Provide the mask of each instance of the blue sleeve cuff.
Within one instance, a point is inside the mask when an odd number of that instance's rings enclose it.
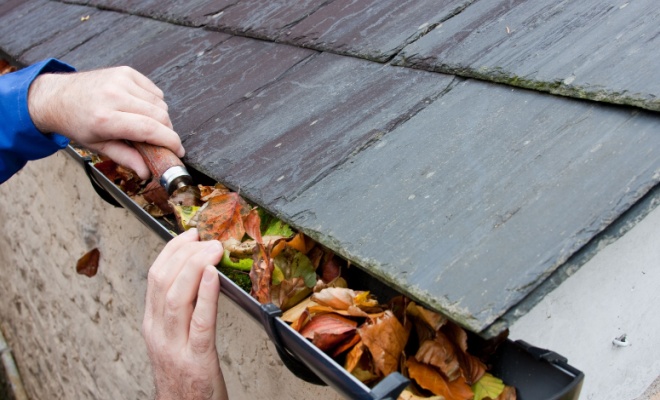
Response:
[[[3,122],[0,128],[0,182],[3,182],[25,165],[27,161],[42,158],[52,154],[68,145],[69,139],[56,133],[42,134],[35,126],[29,114],[27,100],[29,87],[36,77],[43,73],[71,72],[76,70],[72,67],[55,59],[47,59],[23,69],[0,77],[0,118]]]

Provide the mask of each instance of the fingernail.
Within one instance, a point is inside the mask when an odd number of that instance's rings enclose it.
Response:
[[[184,232],[184,234],[192,236],[195,235],[197,235],[197,228],[190,228]]]
[[[202,278],[205,283],[208,283],[213,282],[214,279],[217,279],[217,274],[214,267],[209,265],[205,269],[203,273],[203,277]]]
[[[211,240],[213,241],[209,241],[205,249],[205,251],[209,252],[214,254],[219,252],[222,251],[222,246],[219,241],[215,240]]]

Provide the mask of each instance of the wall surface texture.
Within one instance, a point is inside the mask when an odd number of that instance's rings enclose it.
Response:
[[[92,189],[81,167],[62,152],[46,159],[33,162],[0,187],[0,219],[2,223],[0,242],[0,266],[2,273],[0,284],[0,326],[12,350],[29,396],[33,399],[146,399],[154,397],[151,372],[140,330],[144,308],[147,270],[165,243],[126,211],[115,208],[102,201]],[[334,390],[307,384],[293,376],[282,364],[262,328],[221,295],[217,343],[230,395],[233,399],[339,399]],[[101,254],[98,274],[91,278],[75,273],[77,259],[97,246]]]

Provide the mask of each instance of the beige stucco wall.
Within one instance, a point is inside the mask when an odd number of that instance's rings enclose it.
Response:
[[[140,332],[148,267],[165,243],[125,210],[115,208],[102,201],[92,189],[81,167],[63,152],[45,159],[33,162],[0,187],[0,266],[2,273],[0,284],[0,322],[3,333],[13,351],[28,394],[32,399],[142,399],[154,397],[150,369]],[[334,399],[341,398],[331,389],[309,385],[294,377],[281,363],[261,327],[221,295],[217,343],[231,399]],[[98,247],[101,253],[100,267],[96,277],[90,278],[75,273],[76,260],[93,247]]]

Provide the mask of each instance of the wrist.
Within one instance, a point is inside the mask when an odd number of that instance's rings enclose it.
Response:
[[[55,74],[47,73],[36,77],[30,86],[28,92],[28,111],[35,126],[42,133],[47,134],[57,132],[57,111],[56,96],[59,90],[58,88],[59,76]]]

